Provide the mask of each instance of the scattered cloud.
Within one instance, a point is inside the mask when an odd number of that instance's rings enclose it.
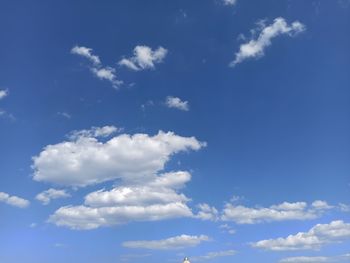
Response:
[[[277,205],[273,205],[267,208],[263,207],[252,208],[241,205],[236,205],[229,203],[226,204],[223,210],[221,218],[224,221],[232,221],[238,224],[254,224],[258,223],[275,221],[296,220],[305,220],[318,218],[324,211],[329,209],[330,206],[324,201],[316,201],[310,206],[305,202],[299,202],[291,203],[285,202]]]
[[[168,96],[165,101],[165,105],[169,108],[173,108],[184,111],[189,111],[189,105],[188,101],[183,101],[179,98],[178,97]]]
[[[210,252],[205,255],[201,256],[194,257],[191,259],[193,262],[200,261],[211,260],[216,258],[232,256],[236,255],[238,253],[234,250],[228,250],[224,251]]]
[[[28,200],[21,198],[17,196],[11,196],[8,194],[4,192],[0,192],[0,202],[6,203],[6,204],[17,207],[21,208],[25,208],[29,206],[30,202]]]
[[[156,64],[163,62],[163,61],[166,56],[168,52],[167,49],[163,48],[164,47],[159,47],[155,50],[152,50],[150,47],[142,45],[144,46],[136,46],[134,49],[134,56],[129,58],[124,58],[120,60],[118,64],[122,66],[124,66],[132,70],[137,71],[149,69],[154,69]]]
[[[230,64],[231,67],[233,67],[247,59],[254,58],[259,58],[263,56],[267,47],[271,45],[271,41],[278,36],[283,35],[294,36],[306,30],[306,26],[298,21],[293,22],[292,24],[288,25],[284,18],[278,16],[273,23],[267,26],[264,22],[259,22],[259,29],[260,33],[255,39],[254,37],[255,33],[250,41],[241,45],[239,50],[236,54],[235,58]],[[257,30],[256,28],[251,32],[256,32]]]
[[[51,188],[38,194],[35,198],[39,201],[44,205],[48,205],[53,199],[65,198],[70,197],[70,194],[65,191],[67,190],[59,190]]]
[[[177,236],[166,239],[159,240],[155,240],[147,241],[149,240],[135,241],[131,241],[123,242],[123,247],[131,248],[136,249],[141,249],[160,250],[164,250],[181,249],[185,248],[198,246],[199,244],[203,242],[210,241],[210,237],[203,235],[197,236],[183,235],[179,235],[181,236]]]
[[[340,220],[334,221],[328,224],[318,224],[312,228],[307,232],[300,232],[295,235],[290,235],[285,238],[278,238],[274,239],[262,240],[252,244],[253,247],[268,250],[278,251],[295,250],[319,249],[324,245],[331,243],[339,243],[346,239],[350,238],[350,224],[344,222]]]
[[[98,56],[93,54],[93,49],[82,46],[75,46],[71,49],[71,53],[77,55],[81,56],[87,59],[91,62],[92,65],[90,67],[91,72],[98,78],[102,80],[106,80],[110,82],[115,89],[119,88],[119,86],[123,83],[122,81],[117,79],[116,72],[114,68],[107,66],[103,66],[99,57]]]
[[[0,100],[8,96],[9,93],[8,90],[1,90],[0,88]]]

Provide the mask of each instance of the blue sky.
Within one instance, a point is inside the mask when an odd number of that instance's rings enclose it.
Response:
[[[186,255],[193,262],[258,262],[263,263],[350,262],[350,224],[350,73],[350,4],[349,0],[272,1],[243,0],[167,1],[17,1],[3,0],[0,4],[0,157],[0,262],[13,263],[106,262],[181,262]]]

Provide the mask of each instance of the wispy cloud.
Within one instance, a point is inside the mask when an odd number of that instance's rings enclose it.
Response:
[[[234,60],[230,64],[231,67],[233,67],[247,59],[254,58],[258,58],[264,56],[265,50],[267,47],[271,45],[273,39],[280,35],[294,36],[302,32],[306,29],[305,25],[304,25],[298,21],[296,21],[289,25],[284,18],[280,17],[275,19],[273,23],[267,26],[266,26],[264,22],[259,22],[259,28],[251,31],[255,32],[260,31],[260,33],[257,38],[254,39],[254,33],[251,40],[241,45],[238,52],[237,52]]]
[[[181,236],[177,236],[165,239],[159,240],[149,240],[135,241],[131,241],[123,242],[122,244],[124,247],[136,249],[141,249],[160,250],[164,250],[181,249],[189,247],[193,247],[197,246],[201,243],[206,241],[210,241],[209,237],[205,235],[196,236],[184,235],[179,235]]]
[[[227,251],[222,251],[210,252],[206,254],[201,256],[193,257],[191,260],[195,262],[200,261],[211,260],[216,258],[225,257],[233,256],[237,254],[238,253],[234,250],[225,250]]]
[[[223,4],[226,5],[233,6],[237,4],[237,0],[222,0]]]

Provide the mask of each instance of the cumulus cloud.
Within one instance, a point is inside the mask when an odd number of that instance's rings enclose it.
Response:
[[[232,256],[236,255],[237,252],[234,250],[228,250],[224,251],[210,252],[205,255],[201,256],[194,257],[191,259],[193,262],[200,261],[211,260],[216,258]]]
[[[92,64],[90,67],[91,72],[98,78],[102,80],[106,80],[110,82],[114,88],[118,88],[123,82],[122,81],[117,79],[116,72],[114,68],[107,66],[103,66],[99,57],[98,56],[93,54],[93,49],[82,46],[75,46],[71,49],[71,53],[77,55],[81,56],[89,60]]]
[[[296,220],[305,220],[318,218],[323,213],[325,209],[330,209],[327,203],[323,201],[316,201],[311,206],[304,202],[297,202],[293,203],[285,202],[277,205],[273,205],[269,207],[264,207],[252,208],[241,205],[236,205],[229,203],[226,204],[223,210],[221,217],[222,221],[232,221],[239,224],[254,224],[258,223],[275,221]]]
[[[189,105],[188,101],[183,101],[179,98],[178,97],[168,96],[165,101],[165,105],[169,108],[173,108],[178,109],[184,111],[188,111],[189,109]]]
[[[65,198],[70,197],[70,194],[65,191],[67,190],[59,190],[51,188],[47,190],[40,193],[36,196],[36,199],[42,203],[43,205],[47,205],[54,199]]]
[[[136,249],[141,249],[160,250],[164,250],[181,249],[185,248],[198,246],[201,243],[206,241],[210,241],[209,237],[205,235],[196,236],[184,235],[179,235],[181,236],[177,236],[166,239],[158,240],[153,240],[131,241],[123,242],[122,244],[124,247]]]
[[[8,96],[8,92],[9,94],[8,90],[1,90],[0,88],[0,100]]]
[[[290,235],[286,238],[282,238],[263,240],[257,242],[252,244],[253,247],[268,250],[278,251],[295,250],[318,249],[324,245],[331,243],[337,243],[341,242],[345,239],[350,238],[350,224],[344,222],[340,220],[334,221],[328,224],[317,224],[307,232],[300,232],[295,235]]]
[[[152,50],[150,47],[146,46],[136,46],[134,49],[134,56],[133,56],[129,58],[124,58],[120,60],[118,64],[122,66],[125,66],[130,69],[136,71],[148,69],[154,69],[156,64],[163,62],[163,60],[166,56],[168,52],[167,49],[163,48],[164,47],[159,47],[155,50]]]
[[[183,171],[171,172],[155,176],[150,180],[145,182],[116,187],[109,191],[101,190],[90,193],[85,198],[84,206],[68,206],[60,208],[50,217],[49,221],[60,226],[65,226],[74,229],[89,229],[126,223],[132,221],[153,221],[183,217],[192,217],[193,215],[191,210],[186,203],[191,200],[178,191],[191,179],[190,173]]]
[[[101,128],[95,127],[91,129],[72,132],[69,136],[70,140],[53,145],[47,145],[38,156],[33,157],[34,180],[75,187],[82,187],[111,180],[118,180],[119,185],[109,190],[102,189],[86,195],[84,205],[61,207],[50,216],[49,221],[59,226],[64,226],[74,229],[91,229],[106,226],[118,225],[132,221],[152,221],[183,217],[193,217],[193,213],[186,203],[190,201],[180,190],[191,180],[191,174],[186,171],[161,172],[171,156],[181,151],[198,150],[207,145],[193,137],[182,137],[170,132],[159,132],[155,135],[139,134],[132,135],[122,134],[106,139],[119,129],[113,126],[106,126]]]
[[[29,206],[30,202],[28,200],[21,198],[17,196],[11,196],[8,194],[4,192],[0,192],[0,202],[6,203],[6,204],[17,207],[21,208],[25,208]]]
[[[81,187],[107,181],[119,179],[130,182],[143,180],[151,178],[160,171],[169,160],[171,156],[179,152],[191,150],[198,150],[205,146],[205,143],[200,142],[194,137],[183,137],[170,132],[159,131],[157,135],[151,136],[147,134],[121,134],[106,141],[101,141],[97,136],[96,132],[84,132],[76,132],[76,136],[71,137],[71,141],[64,141],[60,143],[46,146],[38,155],[33,157],[33,163],[32,167],[34,171],[33,179],[37,181],[46,182],[60,185]]]
[[[267,26],[262,22],[260,25],[260,33],[256,39],[253,38],[249,41],[241,45],[238,52],[237,52],[234,60],[229,65],[233,67],[247,59],[254,58],[258,58],[264,56],[265,50],[267,47],[271,45],[271,41],[279,35],[283,35],[294,36],[304,31],[306,27],[298,21],[296,21],[290,24],[287,23],[284,18],[278,16],[273,23]],[[253,32],[257,32],[254,29]]]

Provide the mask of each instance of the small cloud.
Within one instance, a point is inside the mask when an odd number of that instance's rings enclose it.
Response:
[[[66,112],[57,112],[57,115],[61,116],[67,119],[71,119],[72,117],[72,115]]]
[[[258,24],[258,29],[253,29],[251,32],[255,35],[257,31],[261,31],[256,39],[253,38],[247,42],[241,45],[239,50],[236,54],[235,58],[230,64],[231,67],[233,67],[247,59],[254,58],[259,58],[263,56],[266,48],[271,45],[271,41],[279,35],[283,35],[294,36],[306,30],[305,25],[304,25],[298,21],[293,22],[292,24],[288,25],[284,18],[280,17],[276,18],[272,24],[267,26],[265,25],[265,21],[260,21]]]
[[[65,198],[70,197],[70,193],[69,195],[65,190],[58,190],[51,188],[47,190],[40,193],[36,196],[36,199],[42,203],[43,205],[47,205],[54,199]]]
[[[0,100],[8,96],[9,93],[8,90],[0,90]]]
[[[178,109],[184,111],[189,111],[189,105],[188,101],[183,101],[179,98],[178,97],[168,96],[165,101],[165,105],[169,108],[173,108]]]
[[[233,6],[237,4],[237,0],[222,0],[223,4],[229,6]]]
[[[234,250],[225,250],[227,251],[222,251],[210,252],[206,254],[201,256],[193,257],[192,260],[193,262],[200,261],[211,260],[216,258],[232,256],[236,255],[238,253]]]
[[[121,59],[118,63],[119,65],[124,66],[132,70],[137,71],[149,69],[154,69],[156,64],[163,62],[163,60],[166,56],[168,52],[168,50],[162,47],[158,47],[156,50],[152,50],[150,47],[146,46],[136,46],[134,49],[134,56],[133,56],[129,58],[125,58]]]
[[[30,228],[34,228],[38,226],[37,225],[36,223],[31,223],[30,226]]]
[[[21,198],[17,196],[10,196],[9,194],[2,192],[0,192],[0,202],[6,203],[6,204],[21,208],[25,208],[29,206],[30,202],[28,200]]]

